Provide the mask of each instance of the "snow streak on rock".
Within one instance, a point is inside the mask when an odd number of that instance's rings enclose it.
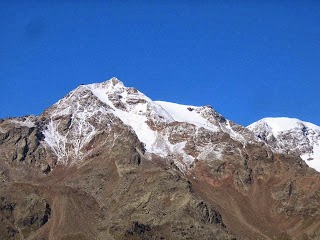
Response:
[[[47,146],[51,148],[58,158],[58,163],[68,164],[72,164],[83,157],[84,153],[83,149],[98,132],[98,125],[103,124],[106,129],[111,128],[110,122],[112,122],[108,114],[108,107],[101,104],[98,104],[94,96],[82,86],[80,86],[69,94],[64,98],[47,110],[47,114],[50,116],[50,120],[46,128],[43,132],[45,138],[44,140]]]
[[[31,128],[36,126],[35,125],[33,121],[34,116],[26,116],[28,117],[23,117],[16,119],[14,119],[10,120],[10,122],[18,125],[27,127]]]

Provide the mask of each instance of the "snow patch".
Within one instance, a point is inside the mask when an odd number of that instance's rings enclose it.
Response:
[[[201,153],[197,156],[197,159],[202,160],[212,159],[215,160],[220,160],[222,159],[222,155],[223,147],[221,145],[213,144],[208,144],[208,145],[204,147],[201,149]]]
[[[12,123],[17,124],[21,126],[25,126],[29,128],[35,127],[35,125],[29,118],[25,118],[25,119],[23,122],[21,119],[21,121],[13,119],[9,121]]]
[[[312,153],[308,153],[301,155],[301,157],[306,163],[309,167],[313,168],[317,171],[320,172],[320,144],[316,144],[313,146],[313,150]]]
[[[175,121],[182,122],[186,122],[194,125],[198,127],[202,127],[212,131],[217,131],[220,129],[214,125],[204,118],[198,113],[194,110],[199,108],[199,107],[187,105],[184,105],[173,103],[161,101],[156,101],[154,102],[158,104],[161,106],[172,116]]]
[[[45,137],[44,140],[46,143],[53,151],[57,157],[59,162],[66,164],[68,160],[68,156],[69,154],[66,148],[67,138],[59,133],[58,128],[58,123],[51,120],[47,126],[47,128],[43,133]]]
[[[240,134],[233,130],[230,124],[230,122],[228,119],[226,124],[223,124],[225,125],[220,124],[221,129],[225,132],[229,134],[229,135],[233,140],[241,142],[244,146],[246,145],[247,141],[244,136]]]

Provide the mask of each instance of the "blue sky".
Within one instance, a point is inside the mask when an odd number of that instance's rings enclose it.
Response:
[[[320,85],[320,1],[155,1],[77,1],[55,1],[22,1],[2,0],[0,4],[0,90],[0,118],[30,114],[39,114],[80,84],[100,82],[115,76],[121,80],[128,86],[133,86],[154,100],[162,100],[186,104],[201,105],[210,105],[226,117],[240,124],[247,125],[261,118],[280,116],[294,117],[320,125],[319,97]]]

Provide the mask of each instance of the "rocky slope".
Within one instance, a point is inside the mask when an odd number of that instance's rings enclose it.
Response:
[[[285,239],[318,239],[320,231],[320,174],[309,168],[296,154],[284,154],[262,140],[256,133],[225,118],[209,106],[199,107],[153,101],[136,89],[126,87],[117,78],[105,82],[80,86],[38,116],[30,116],[0,120],[0,239]]]
[[[265,118],[248,126],[248,129],[252,131],[257,137],[272,147],[273,151],[288,154],[294,154],[298,155],[311,167],[320,172],[320,127],[311,123],[302,121],[298,119],[290,118]]]

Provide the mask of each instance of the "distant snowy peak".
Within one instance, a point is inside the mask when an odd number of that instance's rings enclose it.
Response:
[[[283,117],[279,118],[265,118],[258,121],[246,127],[253,132],[260,139],[265,142],[272,147],[274,151],[278,152],[287,153],[295,153],[300,155],[302,159],[306,161],[309,166],[312,167],[318,171],[320,171],[320,127],[314,124],[297,119],[293,118],[288,118]]]
[[[296,130],[300,130],[304,132],[308,130],[320,131],[320,127],[314,124],[297,119],[295,118],[279,117],[277,118],[265,118],[258,121],[248,126],[248,128],[252,130],[258,128],[264,129],[264,128],[269,130],[270,131],[275,135],[281,134],[281,132],[290,131],[295,129]]]

